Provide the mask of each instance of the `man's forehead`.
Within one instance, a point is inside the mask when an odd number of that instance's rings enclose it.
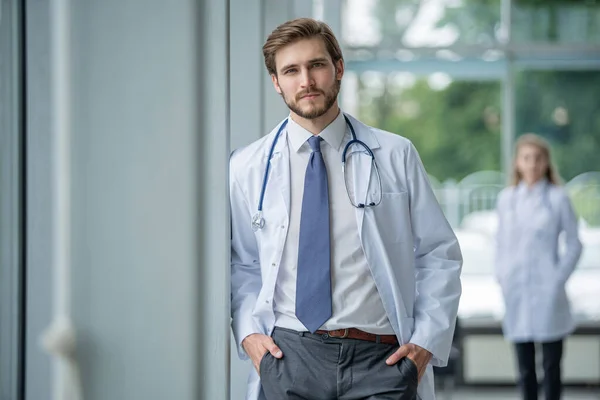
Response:
[[[280,67],[284,65],[306,62],[313,59],[322,58],[330,59],[330,58],[323,40],[319,38],[312,38],[310,39],[302,39],[292,43],[278,50],[275,56],[276,65]]]

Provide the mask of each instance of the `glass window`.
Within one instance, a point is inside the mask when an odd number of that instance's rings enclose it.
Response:
[[[414,143],[419,152],[429,174],[441,181],[449,179],[460,180],[473,172],[483,170],[500,170],[501,95],[499,82],[482,82],[456,81],[444,73],[435,73],[423,78],[419,78],[410,73],[398,72],[387,74],[370,71],[360,75],[357,95],[359,119],[370,125],[407,137]]]
[[[600,101],[600,71],[521,71],[516,74],[516,106],[515,110],[517,134],[533,132],[545,137],[551,143],[555,162],[562,177],[567,181],[585,172],[599,169],[598,154],[600,154]]]
[[[512,40],[516,42],[586,43],[600,43],[600,4],[595,1],[581,0],[557,1],[521,0],[515,0],[512,9]]]
[[[343,11],[344,28],[342,32],[342,41],[351,46],[377,46],[394,48],[407,47],[444,47],[459,44],[476,45],[491,45],[502,39],[503,33],[500,26],[500,0],[486,0],[470,1],[448,0],[348,0]]]

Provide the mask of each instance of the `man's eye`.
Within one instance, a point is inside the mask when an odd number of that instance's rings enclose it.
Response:
[[[320,67],[324,65],[322,62],[317,62],[313,64],[313,67]]]
[[[289,69],[285,71],[284,74],[288,74],[295,73],[296,71],[296,69]]]

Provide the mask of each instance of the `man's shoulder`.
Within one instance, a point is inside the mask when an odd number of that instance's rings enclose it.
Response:
[[[230,165],[233,169],[233,167],[246,165],[251,162],[255,160],[260,159],[265,152],[265,146],[267,146],[268,139],[272,135],[266,135],[247,145],[240,147],[236,149],[231,153],[230,160]]]
[[[355,119],[355,121],[359,123],[364,130],[370,132],[382,148],[394,151],[404,151],[408,149],[412,146],[412,142],[407,138],[398,133],[388,131],[368,125],[362,122]]]
[[[245,146],[235,149],[230,156],[230,168],[242,167],[246,168],[257,163],[261,163],[264,158],[268,156],[268,151],[273,143],[275,137],[283,121],[282,121],[268,134],[260,138]]]
[[[399,134],[383,130],[376,128],[371,128],[373,132],[376,136],[382,147],[385,147],[400,150],[406,150],[412,146],[412,142],[407,138]]]
[[[230,157],[230,175],[234,175],[240,180],[245,174],[264,169],[269,155],[269,150],[273,144],[279,125],[266,135],[245,146],[240,147],[233,151]]]

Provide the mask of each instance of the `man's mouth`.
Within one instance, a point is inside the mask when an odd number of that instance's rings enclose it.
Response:
[[[320,95],[320,93],[316,92],[313,92],[306,94],[302,96],[301,95],[301,99],[311,99],[316,97]]]

